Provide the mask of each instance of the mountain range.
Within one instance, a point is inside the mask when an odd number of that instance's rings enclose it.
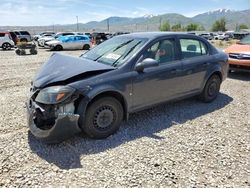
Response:
[[[146,15],[142,17],[133,18],[125,17],[110,17],[101,21],[93,21],[86,23],[79,23],[78,27],[79,27],[81,31],[94,31],[92,30],[101,31],[107,31],[108,29],[113,32],[116,31],[128,31],[132,32],[139,31],[157,31],[160,25],[166,21],[167,21],[172,25],[177,24],[181,24],[184,26],[191,23],[196,23],[202,25],[207,31],[211,30],[212,24],[217,20],[225,16],[226,22],[226,28],[229,30],[235,30],[236,26],[240,24],[246,24],[250,29],[250,9],[237,11],[233,10],[225,9],[218,9],[220,10],[210,11],[205,13],[199,14],[193,17],[187,17],[180,14],[174,13],[170,13],[159,15]],[[35,32],[46,30],[64,31],[69,30],[76,30],[76,23],[72,24],[63,25],[37,26],[28,26],[24,27],[16,26],[0,26],[0,30],[2,29],[6,29],[10,30],[15,29],[24,29]]]

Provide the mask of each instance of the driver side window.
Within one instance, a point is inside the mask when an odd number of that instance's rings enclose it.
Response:
[[[175,40],[173,39],[166,39],[157,42],[152,45],[147,49],[144,51],[143,55],[143,59],[150,58],[151,58],[159,62],[159,64],[171,63],[171,62],[175,60],[176,55],[175,48]]]

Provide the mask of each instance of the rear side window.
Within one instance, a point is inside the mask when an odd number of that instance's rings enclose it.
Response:
[[[26,31],[20,31],[21,35],[31,35]]]
[[[4,37],[5,35],[5,33],[0,33],[0,37]]]
[[[20,35],[20,33],[18,32],[13,32],[17,35]]]
[[[180,39],[180,42],[182,54],[183,58],[190,58],[200,56],[206,55],[208,54],[208,50],[206,44],[205,44],[201,41],[193,39]]]

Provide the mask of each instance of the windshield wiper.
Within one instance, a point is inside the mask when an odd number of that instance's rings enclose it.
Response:
[[[111,65],[115,67],[116,66],[117,66],[118,61],[123,57],[124,60],[137,46],[143,41],[140,41],[132,47],[125,55],[118,58],[118,59]]]
[[[124,46],[132,42],[134,39],[132,39],[128,41],[123,43],[116,47],[113,51],[114,52]]]

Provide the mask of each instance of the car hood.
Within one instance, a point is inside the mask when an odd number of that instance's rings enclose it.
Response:
[[[54,40],[56,38],[52,37],[41,37],[37,40],[39,41],[44,40]]]
[[[60,54],[61,53],[54,53],[46,63],[42,65],[42,66],[38,72],[33,80],[33,83],[35,87],[40,88],[44,87],[44,86],[58,82],[62,82],[77,76],[81,75],[81,78],[86,78],[86,74],[91,73],[99,73],[115,69],[114,67],[83,58]],[[94,75],[96,74],[92,74],[90,75]]]
[[[59,41],[54,39],[49,41],[48,40],[47,44],[58,44],[62,42]]]
[[[243,45],[239,44],[235,44],[231,46],[226,49],[225,50],[226,53],[243,53],[250,54],[250,45]]]

